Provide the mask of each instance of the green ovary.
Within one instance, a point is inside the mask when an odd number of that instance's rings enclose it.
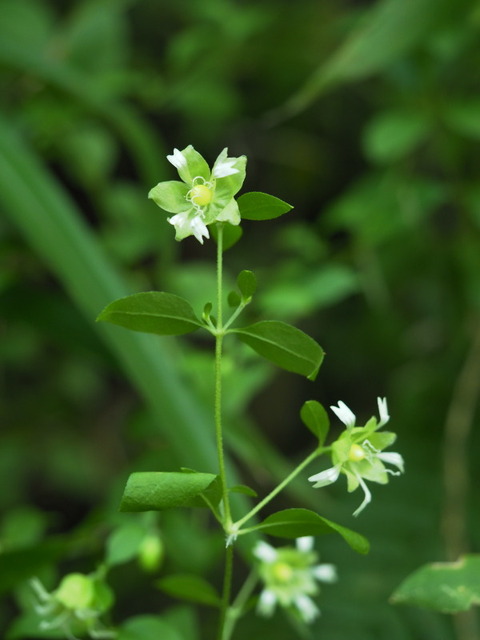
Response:
[[[191,201],[195,204],[201,207],[210,204],[213,198],[213,191],[208,187],[202,184],[200,184],[193,187],[188,195]]]
[[[348,456],[348,459],[352,462],[358,462],[364,459],[366,456],[365,450],[359,445],[357,444],[353,444],[350,449]]]

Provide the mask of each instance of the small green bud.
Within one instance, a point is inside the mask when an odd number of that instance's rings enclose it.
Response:
[[[89,577],[83,574],[77,573],[72,573],[64,577],[54,595],[57,601],[66,608],[71,610],[80,609],[86,609],[92,606],[95,596],[95,592],[94,581]]]
[[[164,554],[164,546],[160,537],[156,535],[147,535],[142,542],[139,548],[138,557],[139,563],[145,572],[154,572],[159,568],[163,560]]]

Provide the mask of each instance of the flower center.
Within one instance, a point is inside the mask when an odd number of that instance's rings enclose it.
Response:
[[[278,582],[283,583],[287,583],[291,579],[293,572],[291,566],[284,562],[277,562],[273,568],[272,572],[274,577]]]
[[[213,191],[207,186],[203,184],[198,184],[191,189],[188,195],[189,199],[195,204],[201,207],[208,205],[212,201],[213,197]]]
[[[363,447],[357,444],[352,444],[348,456],[349,460],[353,462],[357,462],[362,460],[366,457],[366,453]]]

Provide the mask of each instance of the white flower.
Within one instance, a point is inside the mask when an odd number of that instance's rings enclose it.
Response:
[[[318,595],[319,589],[317,582],[334,582],[337,577],[335,567],[329,564],[315,564],[317,560],[317,555],[313,550],[313,537],[296,538],[296,547],[289,547],[275,548],[263,541],[258,542],[254,548],[253,553],[259,561],[259,574],[265,584],[259,598],[257,608],[258,613],[265,616],[272,616],[277,604],[295,614],[305,623],[310,623],[319,615],[320,611],[310,596]]]
[[[364,427],[355,427],[356,416],[343,402],[339,402],[337,407],[331,407],[347,428],[331,446],[331,451],[333,466],[308,478],[309,481],[314,483],[313,488],[321,488],[336,481],[341,474],[346,475],[348,492],[352,492],[360,486],[364,494],[364,499],[353,515],[357,516],[371,501],[372,497],[365,480],[386,484],[390,475],[398,475],[404,472],[404,461],[400,454],[393,452],[383,452],[384,449],[392,444],[396,438],[395,433],[385,432],[378,433],[378,429],[388,422],[390,418],[385,397],[377,399],[380,418],[378,422],[374,417],[369,420]],[[385,464],[393,465],[397,470],[388,469]]]

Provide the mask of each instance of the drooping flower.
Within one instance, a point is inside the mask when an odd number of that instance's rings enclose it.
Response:
[[[275,548],[263,541],[259,541],[254,548],[253,553],[259,562],[259,573],[264,585],[258,601],[257,610],[259,614],[267,617],[272,615],[277,604],[299,617],[304,623],[310,623],[321,613],[311,596],[319,594],[318,581],[328,583],[336,582],[337,576],[335,566],[328,564],[316,564],[318,557],[313,548],[314,539],[310,537],[301,537],[296,540],[296,547],[289,547]]]
[[[37,578],[31,579],[31,585],[38,599],[38,603],[34,605],[35,612],[42,618],[39,625],[41,631],[54,631],[61,630],[69,640],[76,640],[76,634],[83,636],[87,634],[94,640],[117,638],[115,632],[104,627],[98,618],[113,605],[113,595],[109,587],[100,579],[96,576],[73,573],[64,577],[57,589],[52,592],[48,592]]]
[[[356,516],[371,502],[371,494],[365,481],[371,481],[383,484],[388,483],[389,475],[398,475],[404,472],[404,462],[402,457],[399,453],[382,451],[396,441],[396,434],[389,432],[376,432],[390,420],[386,399],[377,398],[380,421],[373,417],[362,427],[356,427],[356,415],[342,402],[330,408],[345,425],[346,429],[331,446],[332,467],[310,477],[309,481],[314,483],[314,488],[324,487],[336,481],[342,473],[346,475],[348,491],[353,492],[360,486],[364,493],[364,500],[352,515]],[[396,470],[388,469],[385,464],[391,464]]]
[[[182,181],[171,181],[161,182],[151,189],[148,196],[160,207],[169,213],[175,214],[167,220],[176,228],[176,239],[181,240],[193,234],[203,245],[203,238],[209,238],[208,225],[217,222],[226,222],[237,226],[240,222],[240,215],[237,203],[234,197],[240,189],[245,179],[246,157],[229,158],[226,147],[218,156],[211,170],[205,159],[190,145],[183,150],[174,149],[173,154],[166,157],[177,169]]]

